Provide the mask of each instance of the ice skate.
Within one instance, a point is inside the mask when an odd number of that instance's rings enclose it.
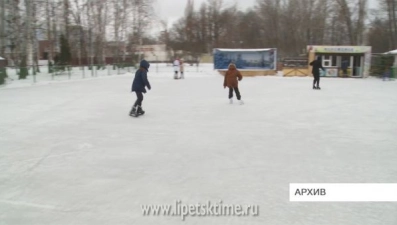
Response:
[[[139,115],[137,116],[145,114],[145,111],[139,106],[138,105],[137,113],[135,114]]]
[[[233,104],[233,99],[231,97],[229,100],[229,104]]]
[[[131,116],[135,116],[137,110],[135,106],[131,109],[131,110],[129,114]]]
[[[244,101],[243,100],[239,100],[239,104],[242,105],[244,105]]]

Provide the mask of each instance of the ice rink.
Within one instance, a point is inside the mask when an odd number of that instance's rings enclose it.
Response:
[[[211,225],[267,224],[272,225],[397,225],[397,203],[289,203],[289,183],[397,183],[397,82],[383,82],[377,79],[321,79],[321,91],[311,89],[312,78],[255,77],[243,79],[239,86],[246,105],[230,105],[227,98],[227,90],[223,89],[223,78],[208,67],[187,71],[185,80],[173,80],[171,67],[169,72],[157,72],[152,68],[148,75],[153,89],[146,94],[143,104],[146,115],[138,118],[129,117],[128,113],[136,97],[130,90],[133,74],[82,80],[64,81],[18,87],[1,87],[0,93],[0,225],[132,225],[186,224]],[[259,205],[259,216],[238,217],[234,216],[188,216],[183,222],[179,216],[142,216],[141,204],[173,204],[178,200],[188,204],[222,201],[227,204]]]

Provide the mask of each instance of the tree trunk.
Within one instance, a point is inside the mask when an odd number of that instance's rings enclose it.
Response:
[[[341,16],[344,20],[344,22],[346,26],[348,34],[349,40],[350,45],[356,45],[356,41],[354,29],[352,22],[351,12],[347,2],[345,1],[347,0],[337,0],[337,2],[340,8],[340,12]]]
[[[33,24],[33,29],[31,30],[32,40],[32,66],[33,74],[35,74],[40,71],[39,68],[39,58],[40,58],[38,54],[39,54],[39,41],[36,34],[37,18],[36,19],[37,13],[37,2],[32,1],[34,2],[30,3],[32,4],[32,15],[31,20]]]
[[[23,42],[23,47],[21,53],[22,53],[21,57],[21,61],[19,75],[19,79],[26,79],[26,78],[28,75],[28,66],[29,62],[28,61],[28,57],[29,53],[28,48],[30,48],[30,44],[29,42],[31,41],[30,34],[31,34],[30,29],[30,13],[31,9],[30,5],[30,1],[25,1],[26,10],[25,19],[24,36],[25,38]]]
[[[50,66],[50,62],[53,60],[52,41],[52,37],[51,24],[50,7],[49,0],[46,1],[46,6],[47,24],[47,32],[48,50],[47,48],[48,54],[48,63]],[[51,70],[50,68],[48,69]],[[52,71],[48,71],[50,72]]]
[[[358,3],[359,11],[357,25],[356,33],[357,37],[356,36],[357,42],[357,44],[363,45],[363,40],[364,28],[365,24],[367,0],[359,0],[359,5]]]
[[[92,10],[93,4],[91,3],[90,2],[87,6],[87,11],[88,19],[87,19],[89,30],[89,50],[90,64],[90,68],[93,69],[94,60],[93,43],[93,29],[91,15],[92,17]]]
[[[6,57],[5,56],[6,34],[5,30],[6,26],[5,13],[5,1],[3,0],[1,1],[0,2],[0,38],[0,56]]]
[[[393,0],[386,0],[386,4],[388,17],[389,35],[390,35],[390,48],[393,48],[396,42],[396,35],[394,31],[393,20],[392,3]]]
[[[70,25],[69,20],[69,1],[67,0],[63,0],[63,8],[64,6],[63,10],[64,24],[65,28],[64,26],[64,34],[67,41],[69,41],[69,23]]]
[[[51,5],[52,7],[52,30],[53,34],[50,45],[50,50],[51,54],[53,60],[55,56],[55,49],[58,42],[57,39],[57,29],[55,19],[56,19],[55,8],[55,4],[53,1]],[[54,63],[52,64],[55,64],[55,62],[53,61]]]
[[[394,29],[393,33],[396,35],[397,35],[397,15],[396,17],[397,4],[396,0],[392,0],[391,3],[392,1],[392,21]],[[393,49],[397,48],[397,39],[396,37],[394,38]]]

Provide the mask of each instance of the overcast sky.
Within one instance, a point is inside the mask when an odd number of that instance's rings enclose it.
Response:
[[[180,18],[184,15],[184,11],[188,0],[154,0],[156,1],[155,6],[156,15],[159,19],[166,20],[167,20],[169,24],[171,24]],[[228,6],[232,6],[233,4],[237,2],[238,6],[242,8],[243,9],[253,6],[256,1],[257,0],[223,0],[226,7]],[[195,4],[195,8],[197,11],[203,2],[207,2],[207,0],[194,0]]]
[[[184,15],[184,10],[186,6],[187,0],[156,0],[155,7],[155,13],[157,18],[168,21],[169,25],[170,25],[178,19]],[[236,2],[241,9],[245,9],[249,7],[252,7],[257,0],[223,0],[226,7],[227,6],[231,6]],[[203,2],[207,2],[207,0],[195,0],[195,9],[199,8]],[[370,8],[374,8],[378,0],[369,0]]]

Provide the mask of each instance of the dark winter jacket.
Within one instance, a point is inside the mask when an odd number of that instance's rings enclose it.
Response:
[[[322,65],[321,58],[319,57],[318,56],[317,60],[312,61],[310,64],[311,67],[312,65],[312,74],[314,75],[318,75],[320,74],[320,70],[321,68],[324,72],[325,70]]]
[[[236,64],[232,64],[234,63],[230,64],[228,70],[225,75],[224,82],[224,87],[235,88],[239,87],[238,86],[238,81],[241,81],[243,78],[241,74],[237,69],[235,65]]]
[[[151,87],[151,86],[148,80],[147,75],[148,70],[150,66],[150,65],[146,60],[142,60],[140,64],[140,68],[136,71],[135,77],[133,81],[132,88],[132,92],[141,92],[146,93],[146,86],[150,91]]]

